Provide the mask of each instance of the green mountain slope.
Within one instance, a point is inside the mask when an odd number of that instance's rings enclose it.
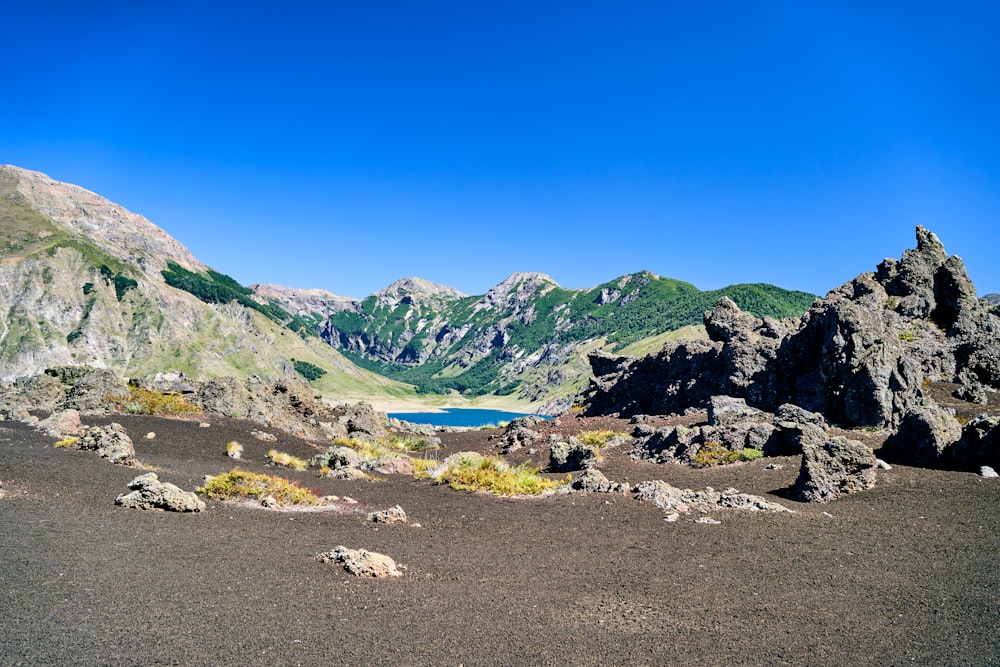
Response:
[[[702,323],[703,315],[723,294],[754,315],[781,318],[801,315],[816,297],[763,284],[737,285],[705,292],[687,283],[640,271],[587,290],[565,290],[544,274],[515,274],[483,296],[466,296],[421,280],[421,290],[409,290],[401,283],[327,315],[321,335],[357,364],[398,380],[416,385],[420,392],[456,391],[466,395],[499,394],[534,401],[565,400],[585,385],[590,370],[582,360],[587,352],[604,347],[615,353],[667,332]]]
[[[43,175],[11,167],[0,167],[0,379],[8,380],[59,365],[84,364],[112,369],[126,376],[143,377],[167,370],[180,370],[196,380],[223,375],[277,377],[315,368],[313,386],[340,399],[414,395],[412,388],[358,367],[315,335],[316,320],[309,325],[199,262],[180,244],[150,222],[80,188],[56,182]],[[164,275],[180,276],[194,285],[217,283],[238,292],[239,298],[204,299],[169,284]]]

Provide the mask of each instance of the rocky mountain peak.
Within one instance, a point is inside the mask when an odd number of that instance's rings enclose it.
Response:
[[[192,271],[203,271],[208,268],[196,259],[183,245],[149,220],[81,187],[56,181],[45,174],[3,164],[0,168],[0,192],[7,200],[30,208],[86,238],[110,254],[126,262],[140,266],[149,273],[159,276],[159,272],[167,267],[167,261],[172,261]]]
[[[388,296],[393,297],[402,297],[406,296],[417,297],[434,297],[454,299],[465,298],[467,295],[454,288],[436,283],[417,277],[407,277],[396,281],[386,288],[373,294],[378,297]]]
[[[516,307],[528,301],[534,296],[545,293],[551,289],[559,287],[555,280],[546,274],[534,272],[515,272],[503,281],[489,290],[476,305],[476,309],[491,308],[491,309]]]
[[[359,302],[352,298],[335,295],[324,289],[302,289],[270,284],[254,284],[249,287],[257,294],[265,298],[275,299],[284,305],[290,313],[307,315],[311,313],[318,313],[324,316],[345,310],[357,310]]]

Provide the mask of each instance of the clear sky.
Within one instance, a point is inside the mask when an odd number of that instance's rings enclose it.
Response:
[[[949,252],[963,257],[980,294],[1000,291],[1000,2],[669,2],[371,0],[358,2],[74,1],[0,0],[2,84],[0,88],[0,160],[81,185],[146,216],[188,246],[203,262],[246,283],[269,282],[360,297],[411,274],[479,295],[514,271],[544,271],[566,287],[583,288],[643,269],[710,289],[741,282],[764,282],[821,294],[913,245],[917,223],[938,233]]]

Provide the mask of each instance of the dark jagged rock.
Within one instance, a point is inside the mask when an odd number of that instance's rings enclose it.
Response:
[[[596,469],[591,468],[584,471],[571,482],[570,487],[575,491],[587,493],[623,493],[627,491],[626,487],[620,483],[609,480],[603,473]]]
[[[496,445],[500,453],[505,455],[525,447],[531,447],[541,437],[530,428],[535,425],[544,421],[543,418],[532,415],[512,419],[499,437]]]
[[[926,467],[940,467],[948,454],[950,449],[962,436],[962,428],[953,415],[937,405],[929,405],[915,407],[904,417],[896,431],[887,438],[880,455],[889,462]]]
[[[550,472],[568,472],[591,468],[599,462],[600,456],[596,447],[577,442],[558,442],[551,447],[549,468]]]
[[[871,488],[875,482],[877,463],[875,456],[863,443],[837,436],[817,445],[808,444],[804,446],[802,462],[799,475],[792,489],[792,494],[796,499],[806,502],[827,502],[843,496]]]
[[[794,404],[843,426],[896,427],[910,410],[929,403],[922,386],[925,380],[961,383],[976,392],[1000,388],[1000,319],[991,306],[975,298],[975,290],[959,257],[948,257],[936,235],[921,227],[917,227],[917,248],[905,251],[901,260],[886,259],[874,273],[863,274],[829,293],[796,322],[759,319],[741,311],[729,299],[721,299],[704,317],[710,341],[670,343],[659,353],[639,360],[595,360],[597,376],[585,402],[586,415],[680,414],[688,408],[707,408],[713,396],[725,395],[745,399],[750,406],[771,412],[786,402]]]
[[[382,440],[388,437],[389,433],[386,427],[388,422],[384,413],[379,413],[368,402],[361,402],[348,408],[344,420],[350,437],[359,437],[374,441]]]
[[[971,470],[984,465],[995,468],[1000,467],[1000,416],[982,416],[968,422],[962,429],[962,436],[955,444],[951,451],[951,460],[958,466]]]

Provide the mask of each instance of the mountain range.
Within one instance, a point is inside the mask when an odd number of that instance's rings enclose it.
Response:
[[[688,283],[640,271],[586,290],[567,290],[542,273],[515,273],[483,295],[474,296],[418,278],[405,278],[359,301],[321,290],[268,285],[245,286],[200,262],[180,243],[150,221],[80,187],[54,181],[44,174],[2,165],[0,173],[0,378],[7,381],[57,365],[94,365],[137,378],[176,369],[194,378],[301,375],[330,398],[400,399],[442,403],[485,395],[502,396],[550,413],[569,406],[591,377],[586,355],[597,350],[633,355],[656,351],[670,338],[703,336],[702,314],[724,295],[758,317],[788,317],[802,314],[816,297],[763,284],[740,285],[704,292]]]

